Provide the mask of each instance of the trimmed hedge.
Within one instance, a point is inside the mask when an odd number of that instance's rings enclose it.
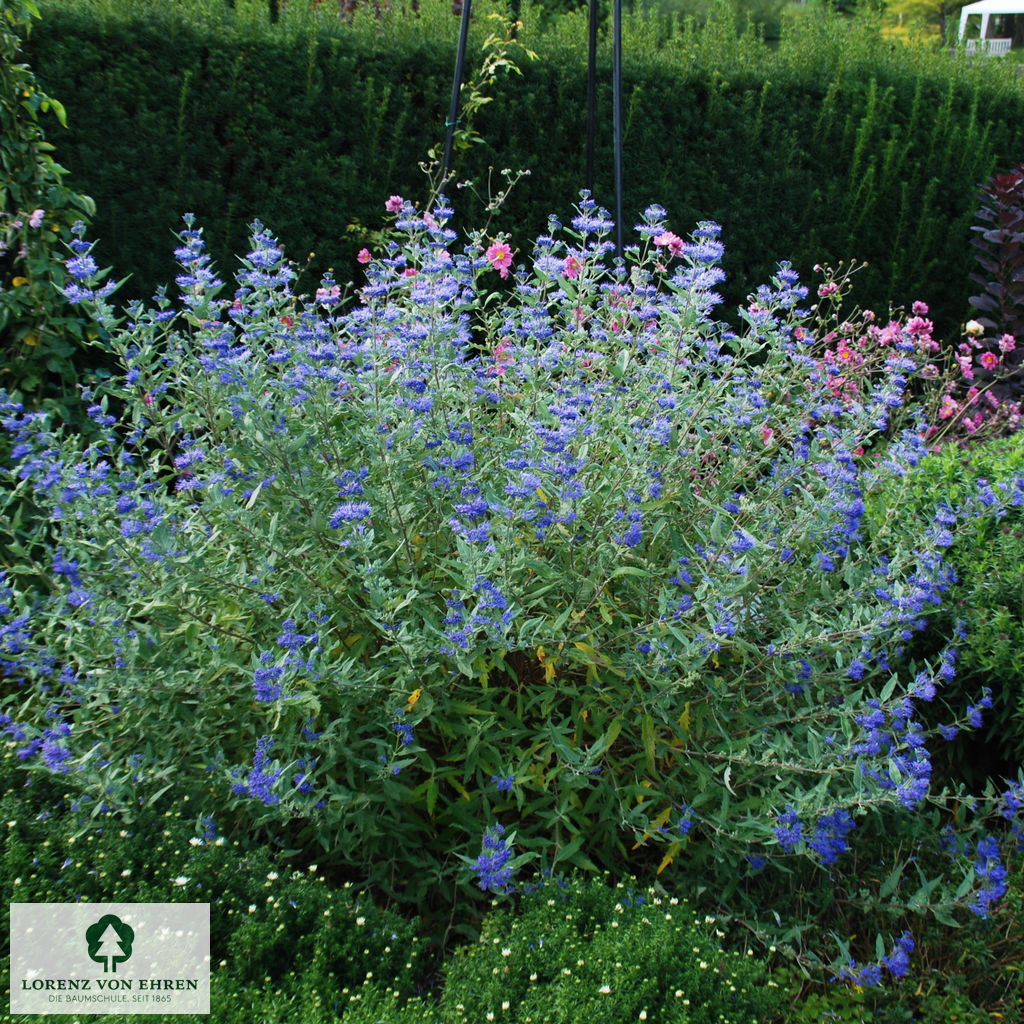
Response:
[[[316,253],[305,283],[310,289],[327,265],[347,276],[368,234],[348,227],[377,224],[388,193],[419,194],[425,183],[417,163],[443,138],[458,27],[447,0],[422,0],[418,16],[395,4],[380,21],[365,13],[344,24],[325,5],[312,13],[296,2],[272,25],[265,4],[239,0],[233,10],[204,2],[49,0],[27,49],[41,79],[68,107],[71,130],[58,144],[74,181],[97,199],[100,255],[134,277],[124,294],[148,298],[158,283],[172,280],[173,268],[153,241],[152,226],[176,231],[182,212],[195,211],[223,271],[229,273],[253,217],[268,223],[299,262],[311,240]],[[1020,156],[1024,135],[1024,88],[1009,68],[887,42],[871,23],[814,13],[789,23],[776,50],[736,31],[728,5],[701,27],[632,14],[626,21],[624,85],[627,218],[655,199],[669,210],[677,231],[705,217],[723,223],[730,305],[738,303],[785,258],[808,279],[815,264],[857,258],[871,264],[859,277],[858,301],[878,309],[924,297],[947,337],[967,314],[970,227],[979,183]],[[524,74],[500,79],[475,126],[486,142],[463,154],[457,175],[485,182],[489,167],[530,168],[495,224],[520,245],[544,231],[546,211],[571,205],[585,174],[586,14],[578,11],[543,23],[543,10],[524,5],[519,40],[541,55],[535,63],[516,56]],[[602,39],[596,195],[608,206],[612,199],[610,43]],[[482,36],[496,27],[483,4],[476,13],[467,68],[479,65]],[[479,202],[461,192],[459,213],[479,223]]]

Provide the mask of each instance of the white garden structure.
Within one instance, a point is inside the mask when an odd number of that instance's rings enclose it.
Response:
[[[1012,39],[1008,37],[1002,38],[989,38],[990,19],[994,16],[1006,14],[1024,13],[1024,0],[979,0],[961,8],[959,39],[964,39],[971,16],[980,17],[980,38],[967,40],[966,46],[968,54],[981,53],[989,56],[1004,55],[1010,51]]]

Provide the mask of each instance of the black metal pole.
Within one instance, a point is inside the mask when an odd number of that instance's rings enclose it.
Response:
[[[461,22],[451,100],[448,118],[446,122],[446,139],[443,160],[443,167],[442,174],[447,175],[451,167],[454,132],[457,120],[459,101],[470,16],[471,0],[462,0]]]
[[[587,126],[586,149],[586,187],[593,195],[594,185],[594,159],[596,124],[596,63],[598,16],[598,0],[589,0],[588,72],[587,87]]]
[[[613,9],[613,117],[614,151],[615,207],[616,254],[620,259],[623,254],[622,195],[622,91],[621,73],[622,67],[622,0],[614,0]]]

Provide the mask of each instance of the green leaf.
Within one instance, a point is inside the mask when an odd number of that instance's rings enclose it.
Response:
[[[552,867],[560,861],[571,861],[573,857],[582,847],[585,837],[582,833],[575,837],[567,844],[556,849],[556,853],[552,862]]]
[[[656,738],[654,721],[651,715],[648,713],[643,716],[641,731],[642,743],[644,748],[647,767],[651,774],[656,774]]]
[[[554,749],[557,754],[562,761],[571,764],[577,762],[579,758],[578,752],[571,747],[563,734],[556,729],[554,723],[548,722],[548,734]]]
[[[950,908],[944,904],[939,904],[932,907],[932,914],[937,921],[951,928],[958,928],[962,927],[962,923],[955,918],[952,913]]]
[[[884,702],[890,699],[895,689],[899,682],[899,674],[893,673],[882,689],[879,699]]]
[[[884,899],[889,897],[895,892],[903,873],[904,864],[900,863],[893,869],[879,888],[879,897]]]

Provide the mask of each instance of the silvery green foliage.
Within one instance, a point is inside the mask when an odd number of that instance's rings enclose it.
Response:
[[[520,865],[662,871],[662,879],[710,879],[726,902],[767,869],[801,870],[841,887],[851,847],[870,842],[881,902],[935,907],[943,917],[981,897],[969,880],[957,895],[903,869],[935,852],[951,805],[931,784],[930,734],[920,713],[955,669],[952,645],[933,666],[908,661],[907,645],[945,595],[954,509],[900,509],[870,536],[862,527],[865,498],[924,459],[926,425],[907,399],[908,383],[931,349],[900,322],[865,329],[860,361],[820,355],[833,334],[798,308],[806,293],[787,266],[741,310],[737,332],[714,320],[722,250],[717,226],[705,222],[684,242],[651,206],[623,265],[612,262],[608,217],[585,196],[569,230],[553,221],[530,256],[513,255],[503,240],[474,235],[459,251],[443,199],[428,214],[393,196],[394,241],[364,261],[366,280],[348,305],[330,278],[309,299],[293,295],[293,271],[261,224],[227,298],[191,220],[181,236],[179,297],[133,308],[113,340],[123,368],[114,385],[86,399],[103,438],[86,448],[8,403],[15,499],[33,501],[49,520],[53,564],[12,568],[3,585],[4,727],[30,765],[59,773],[95,801],[131,807],[167,789],[226,827],[265,828],[412,902],[472,885],[508,890]],[[1023,497],[1020,479],[977,504],[989,516]],[[986,804],[1019,829],[1020,786]],[[972,838],[949,850],[949,864],[970,868],[983,849]],[[88,253],[76,250],[68,269],[89,302]],[[970,727],[984,698],[943,727]],[[998,876],[987,845],[981,880]]]

